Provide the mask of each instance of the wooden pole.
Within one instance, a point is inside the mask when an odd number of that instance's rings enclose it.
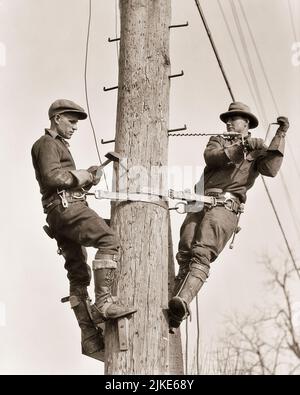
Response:
[[[115,150],[125,156],[128,160],[127,165],[129,170],[122,179],[123,185],[125,180],[129,192],[137,192],[137,185],[146,184],[151,172],[167,165],[169,101],[169,79],[170,71],[169,48],[169,27],[171,19],[171,0],[120,0],[121,27],[116,142]],[[105,374],[167,374],[169,370],[168,354],[169,342],[168,324],[165,312],[168,300],[168,210],[156,204],[139,202],[115,203],[111,224],[119,236],[121,247],[121,259],[118,279],[117,294],[126,305],[136,305],[138,311],[129,321],[129,351],[120,351],[116,323],[107,323],[106,328],[106,351]],[[116,188],[121,188],[117,170]]]

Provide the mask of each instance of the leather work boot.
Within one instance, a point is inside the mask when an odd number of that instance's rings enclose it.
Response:
[[[77,287],[70,287],[70,296],[69,298],[71,306],[74,312],[81,330],[81,336],[82,354],[93,358],[104,362],[104,339],[103,332],[101,328],[96,328],[91,318],[90,309],[90,300],[87,291],[86,287],[79,286]]]
[[[174,282],[173,295],[177,295],[189,271],[189,267],[190,265],[189,261],[179,262],[179,270],[177,275],[175,278]]]
[[[110,262],[106,261],[101,262],[100,259],[93,262],[94,277],[95,287],[95,304],[92,306],[91,311],[94,323],[98,325],[100,323],[109,320],[113,320],[130,315],[136,312],[136,308],[132,307],[131,308],[123,305],[119,302],[117,298],[112,296],[111,292],[114,279],[115,267],[108,267],[106,266],[110,266]],[[115,262],[112,263],[115,265]],[[103,268],[104,265],[106,268]]]
[[[187,318],[190,314],[189,305],[201,288],[207,278],[208,272],[203,270],[202,266],[196,264],[192,264],[190,270],[186,276],[178,292],[169,302],[169,326],[172,328],[178,328],[183,320]]]

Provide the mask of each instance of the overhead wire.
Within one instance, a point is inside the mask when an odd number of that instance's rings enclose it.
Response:
[[[101,166],[102,162],[99,147],[98,145],[96,133],[92,119],[91,114],[89,102],[88,87],[88,80],[87,82],[88,76],[88,58],[89,52],[90,32],[91,28],[92,10],[92,0],[89,0],[88,19],[87,35],[86,42],[85,56],[84,67],[84,79],[85,95],[87,108],[90,124],[92,131],[98,158]],[[105,172],[103,171],[104,178],[107,190],[109,190]]]
[[[236,43],[232,32],[228,21],[225,13],[224,9],[220,0],[217,0],[218,5],[220,9],[223,19],[229,35],[239,62],[241,68],[246,81],[251,95],[257,109],[258,109],[258,105],[256,97],[251,84],[241,57]]]
[[[243,48],[253,84],[256,93],[259,98],[260,107],[263,115],[263,121],[266,126],[268,122],[265,109],[260,93],[258,82],[256,78],[249,51],[248,50],[242,27],[240,23],[236,7],[233,0],[229,0],[231,5],[232,11],[238,31]],[[278,106],[263,63],[251,29],[245,12],[243,12],[243,15],[246,20],[246,24],[248,28],[250,36],[252,40],[256,54],[258,58],[263,71],[264,76],[272,98],[273,100],[274,106],[279,116]],[[295,211],[292,210],[293,204],[292,200],[285,181],[282,173],[280,170],[280,178],[283,184],[284,190],[289,202],[288,206],[290,210],[292,217],[293,222],[298,235],[299,237],[299,227],[296,220],[295,215]],[[281,222],[273,200],[270,193],[266,182],[262,175],[261,177],[263,180],[263,185],[266,190],[268,197],[272,199],[271,204],[278,222],[280,229],[283,230],[283,227]],[[290,254],[292,252],[291,248],[288,243],[287,248]],[[286,243],[288,242],[285,232],[283,236]],[[293,256],[293,262],[296,269],[296,264]],[[300,279],[300,275],[297,270],[298,275]],[[243,5],[239,2],[240,6]],[[244,11],[242,7],[240,8]]]
[[[300,278],[300,274],[291,248],[283,227],[280,220],[277,210],[271,195],[263,177],[262,176],[264,186],[266,191],[278,223],[282,234],[289,253],[291,259],[296,272],[299,278]],[[196,5],[201,17],[202,21],[204,21],[205,20],[204,26],[206,30],[209,37],[211,37],[211,42],[213,42],[211,33],[208,27],[203,11],[200,5],[199,0],[195,0]],[[222,73],[224,77],[227,86],[229,86],[229,90],[231,96],[232,94],[232,90],[228,79],[226,75],[224,76],[224,69],[222,69]],[[216,47],[215,43],[213,48],[217,58],[219,65],[221,61]],[[249,57],[249,61],[251,62],[251,60]],[[237,14],[236,17],[238,18]]]
[[[235,101],[235,97],[234,96],[229,82],[221,60],[220,58],[215,44],[211,33],[204,14],[202,9],[198,0],[195,0],[196,5],[201,18],[204,25],[210,42],[212,47],[218,63],[222,74],[229,92],[231,97],[233,101]]]
[[[295,42],[299,42],[296,26],[294,21],[294,17],[292,7],[291,0],[288,0],[288,5],[290,18],[293,34],[293,35]]]
[[[276,209],[275,205],[271,196],[268,188],[265,181],[264,177],[261,177],[263,182],[271,204],[279,225],[284,238],[290,255],[292,257],[296,272],[300,280],[300,278],[299,269],[297,268],[296,263],[293,256],[293,253],[290,246],[286,235]]]
[[[299,38],[297,33],[296,26],[294,20],[293,10],[292,9],[291,0],[288,0],[288,5],[290,18],[291,26],[293,34],[293,38],[296,43],[300,43]],[[293,151],[291,151],[292,156],[294,163],[296,163],[298,164],[294,155]],[[300,173],[299,168],[297,165],[295,168],[300,179]]]
[[[266,127],[267,125],[267,118],[255,73],[251,62],[251,58],[247,48],[247,46],[233,1],[231,0],[231,6],[236,25],[240,35],[241,40],[246,56],[248,67],[252,80],[253,84],[260,106],[258,105],[249,80],[248,78],[232,34],[223,9],[219,0],[218,1],[219,6],[228,31],[239,60],[240,64],[248,85],[251,94],[258,109],[262,114]],[[235,101],[233,92],[214,41],[202,8],[198,0],[194,0],[203,23],[218,63],[225,82],[232,100]],[[286,245],[290,256],[297,274],[300,279],[300,276],[298,268],[282,224],[273,200],[263,176],[261,176],[263,183],[265,189],[273,210]],[[200,339],[199,328],[199,312],[198,299],[196,299],[197,325],[197,370],[199,373],[199,343]],[[186,373],[187,375],[188,353],[188,323],[186,323]],[[267,79],[272,98],[273,98],[277,109],[278,107],[268,79]],[[260,57],[259,58],[263,67],[263,64]],[[286,190],[287,190],[285,182],[284,184]],[[263,68],[266,77],[265,69]]]
[[[297,233],[299,239],[300,241],[300,231],[298,219],[296,213],[297,213],[293,203],[292,198],[287,185],[283,174],[282,171],[279,171],[279,174],[285,191],[288,201],[288,205],[293,223]]]
[[[275,95],[273,90],[267,73],[265,68],[264,63],[260,54],[252,29],[248,20],[248,18],[241,0],[238,0],[239,5],[244,19],[255,51],[260,65],[262,70],[263,74],[265,80],[275,109],[278,117],[279,116],[280,116],[279,106],[276,100]],[[295,168],[300,179],[300,172],[298,164],[294,155],[293,150],[289,142],[289,140],[287,140],[287,145],[294,163]]]
[[[261,56],[255,41],[254,35],[251,28],[246,14],[243,6],[240,0],[238,0],[242,13],[246,23],[247,28],[257,56],[265,79],[267,85],[278,117],[279,115],[279,107],[275,98],[275,95],[272,88]],[[255,96],[252,90],[252,87],[246,72],[242,61],[230,27],[223,7],[220,1],[221,0],[217,0],[223,19],[225,23],[233,45],[241,67],[244,75],[247,81],[249,89],[254,100],[257,108],[259,109]],[[292,220],[295,228],[299,238],[300,236],[300,229],[298,224],[297,219],[294,214],[296,212],[294,206],[293,202],[283,175],[282,171],[279,171],[280,177],[282,183],[289,202],[289,208],[292,215]],[[290,149],[291,154],[295,164],[295,168],[300,178],[299,169],[291,148]],[[288,140],[288,147],[290,147]],[[267,129],[270,130],[270,128]]]
[[[279,107],[267,73],[261,56],[251,27],[243,5],[241,0],[237,0],[241,10],[241,12],[245,21],[247,29],[257,57],[265,80],[267,86],[278,118],[280,114]],[[279,173],[282,184],[289,203],[288,205],[295,228],[297,232],[299,239],[300,237],[300,229],[295,215],[296,211],[290,193],[283,175],[282,170],[280,170]],[[300,177],[300,174],[298,164],[295,159],[292,148],[289,143],[289,140],[287,140],[287,144],[293,160],[294,162],[294,166]]]
[[[267,74],[262,58],[258,49],[254,35],[251,28],[243,5],[241,1],[237,0],[239,5],[248,30],[249,34],[250,37],[255,51],[260,65],[262,70],[263,74],[265,80],[276,111],[279,117],[279,107],[277,102]]]
[[[241,40],[242,47],[244,51],[245,56],[253,86],[256,93],[259,105],[259,108],[261,112],[265,128],[267,128],[267,117],[263,102],[262,97],[260,93],[259,86],[255,73],[254,69],[252,65],[251,58],[250,54],[248,50],[247,43],[243,34],[243,32],[239,19],[235,5],[233,1],[234,0],[230,0],[230,4],[235,23]]]

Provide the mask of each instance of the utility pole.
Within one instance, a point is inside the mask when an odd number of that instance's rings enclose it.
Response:
[[[169,27],[171,20],[171,0],[120,0],[121,30],[118,93],[118,101],[115,150],[126,157],[129,172],[125,175],[129,192],[136,192],[138,178],[130,176],[130,169],[140,167],[139,177],[147,178],[153,170],[167,165],[168,147],[169,89],[170,62],[169,57]],[[115,204],[112,213],[111,225],[119,235],[122,255],[118,277],[118,295],[123,302],[130,306],[134,305],[138,310],[129,321],[129,346],[127,351],[120,351],[116,322],[106,323],[106,345],[105,374],[167,374],[169,370],[169,337],[166,313],[168,298],[168,209],[158,204],[139,202],[121,202]],[[116,169],[118,189],[118,169]]]

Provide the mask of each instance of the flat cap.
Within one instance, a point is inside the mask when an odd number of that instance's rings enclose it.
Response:
[[[72,101],[64,99],[59,99],[54,102],[51,105],[48,112],[49,118],[50,119],[57,114],[68,113],[76,113],[78,117],[78,119],[82,120],[87,118],[87,115],[84,109],[80,106]]]

